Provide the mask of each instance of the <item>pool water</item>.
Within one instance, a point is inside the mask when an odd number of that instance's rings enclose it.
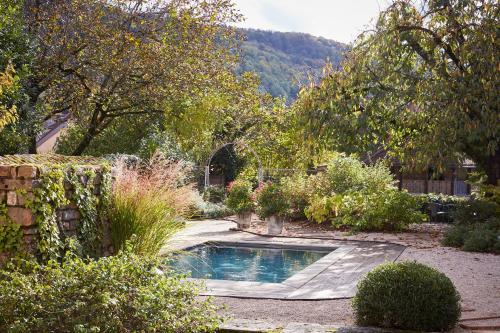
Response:
[[[204,278],[209,279],[279,283],[285,280],[297,272],[312,264],[327,254],[331,251],[282,248],[250,247],[242,246],[230,246],[210,244],[203,244],[177,256],[170,264],[176,272],[189,274],[193,278]]]

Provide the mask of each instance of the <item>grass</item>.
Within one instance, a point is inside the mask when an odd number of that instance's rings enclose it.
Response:
[[[171,236],[184,227],[184,219],[189,213],[189,209],[194,199],[195,191],[192,185],[185,183],[187,169],[182,164],[171,162],[159,156],[155,156],[148,163],[134,166],[128,166],[118,160],[115,170],[115,178],[110,211],[111,234],[115,251],[123,249],[127,240],[131,242],[133,252],[142,255],[156,255]]]

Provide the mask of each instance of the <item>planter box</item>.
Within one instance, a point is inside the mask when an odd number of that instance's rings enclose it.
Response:
[[[271,235],[278,235],[282,233],[284,221],[284,218],[276,215],[273,215],[266,219],[267,220],[268,228],[268,234]]]
[[[250,227],[251,223],[252,212],[249,212],[247,213],[238,214],[237,217],[237,224],[239,229],[246,229]]]

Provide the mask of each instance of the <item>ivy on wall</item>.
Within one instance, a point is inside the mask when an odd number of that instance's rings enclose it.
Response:
[[[40,175],[37,186],[33,187],[33,199],[26,199],[26,206],[31,209],[38,229],[39,239],[37,248],[40,259],[44,261],[59,259],[67,251],[76,252],[78,255],[96,257],[100,255],[100,246],[102,238],[103,226],[102,219],[106,216],[107,206],[102,203],[108,201],[111,182],[110,170],[108,166],[103,167],[101,185],[101,191],[98,196],[95,192],[95,182],[96,172],[88,169],[81,172],[77,166],[55,166],[45,166],[40,169]],[[80,213],[76,237],[66,237],[64,229],[57,217],[57,210],[74,201]],[[71,191],[65,192],[65,182],[71,184]],[[99,195],[103,197],[100,200]]]
[[[38,246],[37,246],[39,254],[42,260],[58,259],[61,255],[64,248],[64,243],[61,239],[60,226],[58,225],[56,211],[62,206],[68,204],[68,200],[65,196],[64,181],[64,173],[62,167],[58,166],[53,166],[49,167],[42,167],[40,171],[39,185],[33,188],[33,198],[27,200],[26,205],[33,213],[39,234]]]
[[[21,240],[23,235],[20,225],[16,224],[11,220],[7,214],[7,208],[4,204],[0,204],[0,253],[7,252],[14,252],[18,250],[21,244]]]
[[[103,219],[106,217],[107,206],[106,202],[108,197],[111,183],[110,170],[105,167],[102,173],[100,197],[95,194],[95,184],[96,174],[94,170],[86,170],[82,173],[78,172],[77,168],[71,167],[66,175],[67,181],[71,184],[73,191],[71,201],[75,202],[81,214],[77,236],[83,255],[95,257],[99,255],[102,238]]]

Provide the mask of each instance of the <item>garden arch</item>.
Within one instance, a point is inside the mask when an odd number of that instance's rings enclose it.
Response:
[[[263,173],[262,164],[260,159],[258,155],[254,149],[244,143],[240,142],[231,142],[225,143],[220,145],[213,150],[206,162],[205,166],[205,170],[204,187],[210,186],[210,165],[213,158],[220,150],[228,146],[238,146],[243,147],[249,150],[253,154],[257,161],[258,165],[258,173],[257,175],[259,184],[263,179]]]

